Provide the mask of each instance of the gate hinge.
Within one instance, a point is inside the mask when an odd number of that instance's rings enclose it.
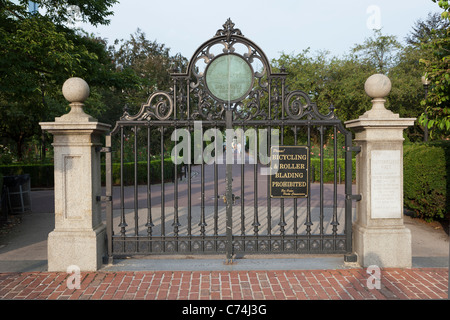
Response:
[[[347,152],[356,152],[356,154],[360,153],[361,151],[361,147],[359,146],[349,146],[351,147],[347,147]]]
[[[112,196],[96,196],[96,200],[99,201],[103,201],[107,202],[112,201]]]
[[[361,194],[357,194],[355,195],[346,195],[346,199],[348,200],[361,201],[362,197]]]
[[[96,152],[106,153],[110,153],[112,152],[112,148],[110,147],[104,147],[98,146],[95,148]]]

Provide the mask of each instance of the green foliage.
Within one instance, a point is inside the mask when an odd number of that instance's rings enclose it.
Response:
[[[385,35],[382,34],[381,30],[374,30],[374,36],[367,39],[361,44],[356,45],[352,50],[353,54],[360,55],[360,61],[371,66],[376,69],[378,73],[387,73],[397,62],[398,57],[396,53],[403,48],[397,40],[395,36]]]
[[[280,58],[272,61],[275,69],[285,68],[288,74],[287,83],[290,90],[302,90],[308,93],[312,101],[316,103],[322,113],[328,113],[328,107],[333,104],[337,116],[343,121],[355,119],[372,107],[371,100],[364,91],[364,84],[368,77],[375,73],[383,73],[388,75],[392,84],[392,90],[387,98],[386,107],[402,117],[411,118],[419,118],[425,109],[425,105],[418,103],[424,96],[424,89],[420,79],[424,72],[424,65],[418,62],[432,55],[432,50],[424,47],[422,43],[429,43],[439,37],[439,33],[433,33],[427,28],[447,26],[444,24],[438,23],[436,17],[432,16],[426,21],[418,21],[413,33],[409,38],[408,46],[402,46],[395,36],[385,35],[379,30],[375,30],[373,36],[368,38],[361,44],[356,44],[348,55],[341,57],[331,57],[328,52],[318,52],[312,55],[309,49],[295,55],[282,54]],[[417,125],[407,129],[408,139],[412,141],[423,141],[423,128]]]
[[[13,164],[11,165],[0,165],[0,174],[7,176],[29,174],[30,176],[31,188],[49,188],[54,186],[54,168],[53,164]]]
[[[419,60],[425,53],[417,47],[413,46],[406,46],[399,53],[398,63],[389,71],[389,75],[392,85],[391,92],[387,98],[388,102],[387,105],[390,110],[398,114],[402,117],[412,117],[416,118],[420,116],[425,109],[419,102],[424,97],[424,89],[420,80],[423,73],[423,66],[419,64]],[[408,135],[408,139],[412,141],[423,141],[424,130],[417,125],[406,129]]]
[[[67,26],[71,21],[70,6],[77,5],[83,20],[94,25],[109,23],[108,17],[113,13],[106,9],[117,1],[113,0],[84,0],[80,1],[68,0],[37,0],[42,13],[28,13],[28,1],[16,1],[0,0],[0,75],[0,132],[2,138],[15,145],[14,149],[19,160],[22,160],[24,145],[33,136],[40,135],[41,131],[38,122],[43,121],[53,121],[55,117],[67,112],[68,106],[61,93],[61,86],[67,78],[74,76],[82,77],[90,84],[92,96],[88,101],[86,111],[95,117],[107,111],[107,105],[99,102],[101,95],[97,93],[103,88],[120,91],[124,88],[135,85],[137,78],[127,74],[117,73],[111,57],[106,48],[106,43],[88,35],[81,31],[72,29]]]
[[[129,113],[133,114],[137,112],[143,103],[147,101],[149,95],[157,90],[168,91],[172,85],[172,80],[169,73],[175,70],[182,71],[187,65],[188,60],[178,53],[174,55],[170,55],[170,49],[163,44],[153,41],[148,40],[146,34],[139,29],[135,33],[130,35],[130,40],[115,40],[115,47],[109,47],[118,70],[135,74],[139,77],[139,86],[127,88],[121,93],[126,99],[122,106],[127,104],[130,109]]]
[[[423,45],[424,49],[432,51],[432,56],[421,59],[421,62],[425,65],[426,71],[425,76],[430,81],[428,98],[422,102],[422,106],[426,106],[427,114],[420,115],[419,122],[423,125],[428,125],[432,136],[448,136],[450,133],[450,74],[450,28],[448,23],[440,30],[433,30],[435,37],[430,41]],[[441,15],[442,19],[449,20],[449,16],[450,6],[448,1],[438,0],[433,0],[433,2],[437,2],[440,8],[444,10]]]
[[[436,142],[427,144],[413,144],[404,146],[404,170],[403,174],[404,178],[404,200],[405,206],[414,211],[416,216],[424,219],[430,221],[444,218],[445,214],[449,212],[450,208],[450,142]]]
[[[150,179],[151,184],[161,183],[161,164],[162,164],[161,160],[151,160]],[[134,162],[124,163],[124,185],[134,185],[135,181],[134,170]],[[141,161],[137,163],[137,180],[136,178],[138,184],[147,184],[147,162]],[[164,159],[164,178],[165,182],[172,182],[174,178],[174,174],[175,164],[169,159]],[[112,168],[113,172],[113,185],[120,185],[120,163],[114,163]],[[102,165],[102,180],[105,176],[104,172],[106,166]],[[179,175],[181,171],[181,165],[178,165],[177,171]]]
[[[50,188],[54,186],[54,164],[15,164],[13,165],[0,165],[0,175],[6,176],[15,175],[30,174],[31,188]],[[161,160],[151,160],[150,177],[152,183],[161,183]],[[134,162],[126,162],[124,165],[124,185],[134,185]],[[137,166],[138,170],[138,175],[137,180],[139,184],[147,184],[147,161],[139,161]],[[175,164],[169,158],[164,160],[164,177],[166,181],[173,181]],[[120,163],[113,163],[113,184],[120,184]],[[105,184],[105,166],[104,162],[101,166],[102,178],[102,183]],[[179,164],[178,173],[182,170]]]
[[[335,108],[335,112],[342,121],[354,119],[358,117],[366,111],[370,106],[370,98],[364,93],[364,82],[376,70],[369,66],[361,63],[352,57],[342,58],[330,57],[328,52],[320,52],[315,55],[311,55],[308,49],[296,55],[288,55],[283,53],[280,58],[272,61],[272,63],[276,69],[285,68],[288,74],[287,81],[287,85],[290,90],[302,90],[308,93],[312,101],[316,103],[320,111],[325,114],[329,112],[328,108],[333,104]]]
[[[323,161],[323,171],[324,169],[323,178],[323,183],[332,183],[334,180],[334,159],[326,158]],[[345,180],[345,159],[339,158],[337,160],[337,168],[336,166],[337,174],[337,181],[343,183]],[[311,175],[312,181],[320,182],[320,159],[315,158],[311,158],[311,166],[314,167],[313,172],[313,177]],[[356,160],[352,158],[352,180],[356,180]]]

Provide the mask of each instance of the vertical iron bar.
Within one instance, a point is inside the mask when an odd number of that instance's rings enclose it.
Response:
[[[174,236],[178,238],[179,228],[181,225],[179,221],[178,202],[178,158],[177,145],[176,143],[174,147],[175,159],[176,159],[174,165],[174,220],[172,225],[174,228]],[[178,251],[178,241],[176,241],[176,251]],[[177,130],[175,126],[175,131]]]
[[[174,166],[174,203],[174,220],[172,225],[174,229],[174,237],[178,237],[179,228],[181,224],[179,223],[178,210],[178,166],[177,164],[178,162],[177,144],[175,144],[175,154],[176,160]],[[174,105],[173,110],[173,118],[176,123],[177,117],[177,101],[178,103],[177,94],[177,80],[178,79],[174,78],[173,83],[173,101]],[[175,244],[175,251],[178,252],[178,242],[176,239]],[[177,129],[175,125],[175,132]]]
[[[285,226],[287,225],[285,221],[284,202],[284,198],[281,198],[280,201],[281,205],[280,212],[280,220],[279,224],[280,228],[280,233],[283,238],[285,234]],[[281,114],[281,119],[284,120],[284,111],[285,107],[284,105],[284,101],[285,83],[283,78],[281,83],[282,89],[281,96],[282,94],[281,109],[282,113]],[[280,141],[281,145],[285,144],[284,143],[284,126],[282,123],[281,128],[281,134]],[[282,250],[284,251],[284,241],[282,238],[281,242],[282,246]]]
[[[257,237],[258,237],[260,223],[259,222],[259,215],[258,211],[259,209],[258,202],[259,198],[258,193],[258,158],[254,159],[255,163],[254,164],[254,213],[254,220],[252,225],[254,229],[254,234],[256,238],[255,241],[255,246],[257,252],[258,250],[258,241]],[[255,135],[257,135],[258,129],[257,125],[255,128]]]
[[[127,226],[125,218],[124,197],[124,129],[122,125],[120,128],[120,133],[121,137],[120,139],[121,143],[120,150],[120,184],[120,202],[121,218],[119,226],[121,228],[120,233],[122,237],[125,237],[126,230],[125,229],[128,225]],[[125,250],[125,241],[123,245],[124,245],[123,249]]]
[[[268,116],[269,124],[267,130],[267,135],[268,133],[267,139],[268,143],[267,148],[267,154],[270,158],[271,154],[271,127],[270,122],[272,119],[272,114],[271,116],[272,110],[271,111],[272,91],[272,79],[269,79],[268,84]],[[270,192],[271,188],[270,183],[270,177],[267,177],[267,234],[269,237],[269,251],[271,251],[271,242],[270,238],[271,234],[271,199]]]
[[[189,252],[191,252],[192,246],[191,235],[192,237],[192,220],[191,199],[191,195],[192,191],[191,184],[191,175],[192,177],[191,170],[191,165],[192,159],[191,154],[189,154],[188,165],[187,169],[188,169],[188,192],[187,196],[188,198],[188,206],[187,211],[188,209],[187,217],[188,221],[186,222],[188,223],[187,228],[187,232],[189,239],[188,244]],[[188,131],[191,132],[191,130]]]
[[[205,163],[202,155],[201,164],[201,182],[200,180],[201,186],[201,212],[200,221],[198,225],[199,227],[200,225],[200,233],[202,238],[201,241],[201,251],[204,252],[205,250],[205,238],[206,226],[207,226],[205,218],[205,186],[204,188],[205,180]],[[203,144],[204,146],[203,137],[203,131],[201,134],[201,150],[203,150]]]
[[[134,209],[135,231],[135,236],[137,237],[139,233],[138,214],[138,160],[137,156],[138,152],[137,147],[137,126],[134,126]],[[138,251],[139,245],[138,247],[138,243],[136,240],[136,251]]]
[[[308,251],[310,250],[311,228],[313,224],[311,220],[311,180],[313,179],[308,179],[308,186],[309,194],[307,198],[307,211],[305,224],[306,226],[306,233],[308,238],[307,241],[307,245]],[[307,127],[307,144],[309,152],[310,152],[311,148],[311,126],[310,122],[308,122]],[[311,168],[311,158],[309,154],[308,157],[308,168]],[[313,173],[311,173],[311,176],[313,176]]]
[[[192,156],[189,152],[189,157],[187,167],[188,173],[187,171],[188,179],[188,191],[187,197],[188,197],[187,220],[187,234],[189,238],[188,243],[188,251],[191,252],[192,248],[192,243],[191,239],[192,233],[192,221],[191,198],[191,168]],[[188,76],[186,79],[186,106],[187,104],[186,113],[186,120],[191,120],[190,113],[190,80]],[[189,132],[191,135],[192,127],[189,127]],[[192,145],[189,139],[189,147],[193,146]],[[190,135],[191,139],[193,137]],[[193,150],[190,151],[193,152]]]
[[[245,216],[244,197],[245,182],[244,180],[245,174],[245,170],[244,166],[245,162],[245,152],[242,151],[245,150],[245,144],[243,140],[245,139],[245,135],[243,134],[239,143],[241,143],[241,153],[237,155],[240,157],[241,165],[241,192],[240,196],[241,206],[241,235],[245,237]],[[246,247],[245,244],[246,242],[244,238],[243,241],[242,247],[245,252]],[[242,130],[242,132],[245,132],[245,128],[243,125]]]
[[[218,144],[217,135],[215,135],[214,141],[215,145],[214,166],[214,232],[215,240],[214,245],[216,252],[218,247],[217,245],[218,227],[218,196],[219,198],[218,191],[218,162],[219,160],[217,156],[218,154],[218,148],[223,148],[223,146]],[[216,125],[216,134],[217,132],[217,127]]]
[[[164,127],[161,126],[159,129],[160,129],[160,147],[161,169],[161,236],[163,237],[163,241],[161,249],[163,253],[164,251],[165,253],[165,247],[166,247],[164,239],[165,237],[165,194],[164,173]]]
[[[110,200],[106,202],[106,224],[107,242],[107,246],[108,264],[113,264],[113,243],[112,239],[113,235],[113,188],[112,183],[113,185],[112,178],[112,151],[106,153],[105,157],[106,167],[106,197],[110,197]],[[106,135],[105,144],[110,151],[112,146],[111,139],[111,135],[110,133]]]
[[[187,108],[186,113],[186,119],[189,120],[190,120],[190,81],[189,76],[186,80],[186,102]],[[190,161],[189,162],[190,164]]]
[[[338,225],[339,225],[337,217],[337,176],[338,172],[337,167],[337,128],[335,124],[334,129],[333,135],[334,155],[334,183],[333,204],[333,219],[331,225],[332,225],[334,249],[336,249],[335,244],[336,246],[336,240],[335,242],[337,231]]]
[[[297,204],[297,198],[294,198],[294,235],[297,236],[298,230],[298,224],[297,217],[298,219]],[[298,142],[297,139],[298,139],[297,134],[297,127],[295,124],[294,129],[294,144],[296,147]],[[295,251],[297,248],[297,241],[295,241]]]
[[[172,119],[176,120],[177,118],[177,80],[175,77],[173,80],[173,112],[174,118]]]
[[[324,198],[324,177],[323,170],[324,168],[323,163],[323,159],[324,159],[323,155],[324,147],[323,149],[324,137],[324,127],[322,124],[320,127],[320,227],[319,225],[321,240],[321,250],[322,248],[323,242],[324,226],[323,222],[324,218],[324,208],[323,204]]]
[[[152,208],[151,197],[151,154],[150,150],[151,140],[151,128],[149,125],[147,128],[147,222],[145,226],[147,227],[147,236],[150,237],[152,236],[152,228],[154,225],[152,221],[152,211],[151,206]],[[151,250],[151,244],[150,242],[149,246],[150,252]]]
[[[232,213],[233,209],[232,204],[232,163],[226,162],[226,240],[226,258],[228,262],[231,262],[233,257],[233,247],[232,224]],[[227,107],[226,114],[226,129],[232,129],[232,118],[233,114],[230,106]],[[231,151],[227,149],[227,153]]]
[[[205,179],[205,168],[203,159],[202,158],[201,169],[201,217],[199,225],[201,228],[201,235],[204,236],[205,234],[205,229],[206,225],[205,220],[205,185],[204,187]],[[203,136],[201,140],[201,144],[203,147]]]

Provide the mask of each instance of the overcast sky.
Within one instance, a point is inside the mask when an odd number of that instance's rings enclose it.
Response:
[[[211,38],[229,17],[246,37],[255,42],[266,54],[269,60],[279,57],[281,52],[297,54],[310,46],[312,52],[320,50],[328,50],[333,55],[340,56],[349,52],[351,47],[362,42],[373,34],[372,28],[381,27],[383,34],[394,35],[403,43],[405,38],[411,30],[416,20],[426,18],[429,12],[442,12],[437,4],[429,0],[409,0],[405,1],[395,0],[333,0],[260,0],[256,1],[242,0],[213,1],[193,0],[169,0],[165,1],[143,0],[122,0],[112,8],[114,12],[110,25],[96,27],[81,25],[85,30],[103,38],[107,38],[111,45],[115,39],[128,39],[139,27],[146,35],[147,39],[163,43],[171,49],[170,54],[180,53],[190,60],[195,51],[202,43]]]

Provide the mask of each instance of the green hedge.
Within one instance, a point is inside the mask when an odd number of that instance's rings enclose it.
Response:
[[[323,159],[324,179],[324,183],[334,182],[334,159],[328,159]],[[311,158],[311,166],[314,167],[313,172],[313,181],[320,181],[320,159],[316,158]],[[342,184],[345,180],[345,159],[339,158],[337,160],[337,172],[339,175],[339,167],[341,168],[340,173],[340,180]],[[355,181],[356,177],[356,160],[352,158],[352,180]],[[339,182],[339,176],[338,179]]]
[[[151,163],[150,175],[150,179],[152,184],[161,182],[161,160],[152,160]],[[134,175],[134,162],[129,163],[124,163],[124,185],[134,185],[135,178]],[[137,169],[138,184],[147,184],[147,162],[141,161],[143,162],[138,162]],[[173,181],[174,175],[174,170],[175,166],[173,162],[169,159],[164,159],[164,175],[165,181]],[[120,184],[120,163],[113,163],[113,184],[117,185]],[[102,173],[102,184],[105,184],[105,173],[106,167],[103,163],[101,167]],[[180,174],[182,166],[178,165],[178,174]]]
[[[444,218],[446,213],[450,212],[450,142],[437,142],[425,144],[425,143],[406,145],[404,147],[404,202],[406,207],[414,211],[415,215],[428,221],[430,221]]]
[[[30,174],[30,180],[32,188],[49,188],[54,186],[54,168],[53,164],[14,164],[10,165],[0,165],[0,173],[4,176]]]
[[[54,164],[15,164],[13,165],[6,165],[0,166],[0,175],[6,176],[13,175],[30,174],[31,186],[33,188],[52,188],[54,185]],[[157,183],[161,182],[161,160],[151,160],[151,183]],[[134,163],[124,163],[124,185],[134,185]],[[169,159],[164,159],[164,176],[167,182],[173,180],[174,170],[174,163]],[[138,183],[142,184],[147,182],[147,162],[138,162]],[[120,183],[120,164],[114,163],[113,166],[113,183],[118,184]],[[102,183],[105,183],[105,166],[104,162],[101,166],[102,176]]]

